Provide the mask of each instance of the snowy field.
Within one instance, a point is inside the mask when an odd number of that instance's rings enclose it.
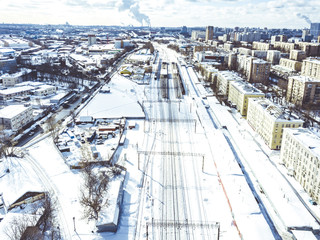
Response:
[[[80,113],[79,116],[91,116],[96,119],[99,118],[120,118],[124,117],[131,118],[144,118],[144,114],[142,109],[138,102],[137,96],[143,96],[143,87],[137,84],[132,82],[126,78],[120,75],[116,74],[107,86],[109,86],[111,91],[110,93],[98,93]]]

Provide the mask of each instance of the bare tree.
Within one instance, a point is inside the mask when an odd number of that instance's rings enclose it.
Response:
[[[108,190],[109,177],[103,172],[95,172],[92,164],[88,164],[82,171],[84,180],[84,184],[80,192],[80,202],[84,209],[84,218],[93,219],[97,220],[99,216],[99,213],[103,207],[108,205],[108,201],[106,198],[106,194]]]
[[[30,215],[24,214],[19,217],[13,217],[9,224],[5,227],[4,232],[7,237],[11,240],[24,239],[24,240],[38,239],[40,238],[34,238],[37,234],[38,236],[38,231],[32,227],[36,226],[37,220],[35,215]],[[30,229],[27,231],[28,227]]]
[[[0,158],[2,157],[6,157],[11,156],[14,154],[15,146],[17,143],[17,142],[13,140],[13,137],[5,133],[4,128],[3,126],[0,126]]]
[[[54,117],[53,116],[49,118],[48,117],[47,123],[48,131],[50,131],[54,142],[56,143],[58,139],[59,133],[59,124],[57,123],[56,122]]]

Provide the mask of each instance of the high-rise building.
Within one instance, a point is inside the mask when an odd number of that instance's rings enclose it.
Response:
[[[310,34],[313,35],[313,36],[316,40],[317,38],[320,34],[320,23],[311,23],[310,30]]]
[[[206,36],[205,40],[208,41],[209,40],[213,40],[213,29],[214,31],[213,26],[207,26],[206,31]]]
[[[94,34],[89,34],[88,37],[88,45],[90,46],[96,44],[96,35]]]

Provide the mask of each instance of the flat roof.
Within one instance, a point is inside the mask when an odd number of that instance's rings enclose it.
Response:
[[[292,122],[303,123],[304,121],[300,119],[295,115],[289,112],[288,110],[273,103],[269,100],[264,98],[263,99],[259,98],[250,98],[249,101],[255,102],[262,108],[272,117],[276,120],[283,121]]]
[[[10,105],[0,110],[0,118],[7,118],[9,119],[14,117],[28,109],[30,107],[26,107],[23,105]]]
[[[306,76],[297,75],[295,76],[291,76],[290,78],[303,82],[312,82],[316,83],[316,82],[320,83],[320,80],[312,77]]]
[[[290,129],[290,132],[301,144],[310,149],[311,153],[312,151],[320,160],[320,137],[318,136],[310,130],[305,128],[299,128],[295,129]]]
[[[23,86],[19,87],[15,87],[2,90],[0,90],[0,94],[3,95],[7,95],[20,92],[33,90],[34,88],[35,87],[27,86]]]
[[[265,96],[263,92],[260,90],[256,88],[251,84],[245,81],[234,81],[230,83],[241,92],[245,94],[258,95]]]

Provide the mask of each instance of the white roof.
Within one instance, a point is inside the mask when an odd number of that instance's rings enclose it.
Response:
[[[0,110],[0,118],[9,118],[9,119],[14,117],[28,109],[30,107],[26,107],[23,105],[10,105]]]
[[[5,95],[21,92],[25,91],[29,91],[34,89],[34,87],[28,86],[20,86],[22,87],[17,87],[1,90],[0,89],[0,94]]]
[[[229,84],[231,84],[236,88],[242,93],[244,94],[248,94],[255,95],[264,96],[264,92],[263,94],[262,91],[256,88],[252,85],[249,83],[245,81],[233,81]]]
[[[318,156],[319,160],[320,158],[320,139],[318,136],[308,129],[304,128],[296,128],[298,129],[294,129],[284,130],[286,131],[290,131],[291,134],[303,145],[310,149],[314,154]]]
[[[291,76],[290,78],[303,82],[312,82],[316,83],[316,82],[320,83],[320,80],[312,77],[306,76],[297,75],[295,76]]]

